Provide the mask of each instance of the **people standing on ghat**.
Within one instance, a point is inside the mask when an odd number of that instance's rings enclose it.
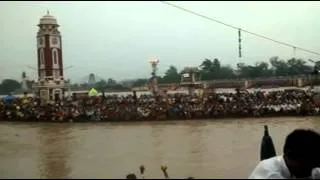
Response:
[[[17,120],[26,121],[48,121],[67,122],[72,121],[76,122],[85,121],[121,121],[164,120],[173,119],[177,120],[190,119],[199,119],[208,118],[212,119],[219,118],[263,117],[278,116],[291,116],[320,115],[320,104],[315,101],[313,92],[296,89],[288,90],[267,92],[259,91],[253,92],[219,93],[209,94],[200,96],[195,94],[168,94],[162,97],[160,96],[156,98],[151,95],[142,95],[138,97],[136,95],[120,96],[115,95],[88,97],[79,97],[67,98],[46,104],[41,104],[39,98],[23,97],[25,98],[16,98],[9,101],[0,101],[1,120],[6,120],[13,121]]]
[[[283,155],[278,156],[261,161],[252,172],[248,179],[303,179],[320,179],[320,134],[312,130],[298,129],[290,133],[286,138],[283,150]]]

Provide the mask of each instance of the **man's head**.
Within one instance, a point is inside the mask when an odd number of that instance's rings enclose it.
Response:
[[[295,130],[287,136],[284,147],[284,157],[286,164],[293,175],[298,178],[304,178],[310,176],[313,168],[319,167],[320,163],[320,134],[316,132],[311,130],[298,129]]]
[[[137,179],[136,175],[132,173],[131,173],[127,175],[126,178],[127,179]]]

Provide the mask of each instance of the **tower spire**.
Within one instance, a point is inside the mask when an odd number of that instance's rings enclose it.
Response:
[[[48,8],[47,11],[47,15],[49,15],[50,14]]]

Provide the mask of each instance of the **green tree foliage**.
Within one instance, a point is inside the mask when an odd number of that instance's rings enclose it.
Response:
[[[210,59],[207,58],[202,61],[199,66],[199,74],[201,80],[218,80],[222,79],[245,78],[251,79],[256,78],[262,78],[276,76],[297,76],[310,75],[314,70],[314,65],[318,65],[320,69],[320,61],[316,61],[293,58],[286,60],[281,59],[278,57],[272,57],[267,61],[259,61],[253,64],[248,64],[243,62],[239,63],[233,68],[229,65],[223,64],[218,58]],[[181,79],[181,71],[186,68],[183,68],[179,71],[175,66],[171,65],[166,71],[162,77],[158,76],[158,83],[179,83]],[[115,90],[127,90],[129,86],[125,86],[111,78],[105,80],[101,80],[97,82],[93,85],[96,89],[100,91]],[[20,88],[20,83],[14,80],[10,79],[4,79],[0,85],[0,94],[7,94],[15,90]],[[131,87],[145,86],[149,82],[149,78],[141,78],[132,82]],[[86,83],[83,84],[72,84],[71,87],[73,89],[88,89],[93,86]],[[307,63],[309,61],[312,63]]]
[[[320,61],[308,64],[306,60],[293,58],[286,60],[281,59],[278,57],[272,57],[267,61],[259,61],[253,64],[249,64],[242,62],[235,65],[237,66],[233,68],[229,65],[222,64],[222,63],[218,58],[210,59],[207,58],[202,61],[199,66],[200,70],[200,76],[201,80],[218,80],[222,79],[245,78],[251,79],[256,78],[263,78],[277,76],[277,77],[284,76],[293,76],[310,75],[313,71],[315,63],[320,66]],[[180,73],[175,66],[170,66],[163,76],[158,78],[160,83],[180,83],[181,70]],[[137,79],[133,84],[133,86],[141,86],[145,85],[148,81],[148,79]]]
[[[130,89],[126,87],[121,84],[117,83],[117,81],[111,78],[110,77],[107,81],[105,80],[101,80],[97,82],[96,83],[94,86],[97,90],[103,92],[113,90],[130,90]]]
[[[131,85],[134,87],[143,86],[147,84],[148,83],[148,79],[138,79]]]
[[[202,80],[206,80],[221,79],[227,79],[234,78],[235,76],[235,72],[230,66],[226,65],[227,66],[222,66],[220,61],[216,58],[214,60],[206,59],[203,61],[199,67],[201,68],[200,72],[200,76]]]
[[[233,68],[229,65],[223,65],[220,60],[216,58],[212,60],[210,59],[205,59],[201,62],[199,66],[200,70],[200,74],[201,80],[217,80],[222,79],[245,78],[251,79],[256,78],[263,78],[275,76],[295,76],[308,75],[312,73],[315,64],[320,65],[320,61],[318,62],[308,64],[306,60],[293,58],[286,60],[279,59],[279,57],[273,57],[266,61],[261,61],[254,64],[247,64],[242,62],[237,64],[235,68]],[[172,83],[180,81],[180,76],[177,70],[174,66],[170,66],[170,67],[162,78],[160,82],[167,83]]]
[[[0,94],[5,95],[7,95],[11,93],[16,90],[21,88],[21,84],[17,81],[12,79],[5,79],[1,82],[0,87]]]
[[[163,83],[172,83],[179,82],[180,80],[180,75],[176,67],[174,66],[170,66],[168,70],[166,71],[164,76],[160,78],[160,82]]]

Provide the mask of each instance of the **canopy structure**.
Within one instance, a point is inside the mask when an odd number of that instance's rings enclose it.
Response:
[[[98,91],[96,89],[92,88],[88,93],[89,97],[98,96]]]

